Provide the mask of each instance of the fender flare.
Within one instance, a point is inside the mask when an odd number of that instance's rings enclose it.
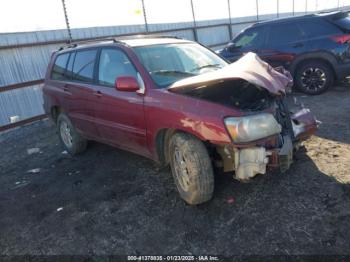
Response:
[[[334,55],[330,53],[321,51],[319,52],[314,52],[300,55],[293,61],[289,68],[289,70],[293,76],[296,72],[298,65],[308,60],[317,60],[322,61],[328,64],[331,68],[335,76],[336,77],[337,77],[337,73],[335,69],[337,63],[338,63]]]

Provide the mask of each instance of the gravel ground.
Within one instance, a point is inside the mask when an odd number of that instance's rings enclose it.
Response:
[[[317,115],[322,124],[317,134],[305,144],[296,155],[294,163],[288,172],[281,174],[274,172],[258,176],[249,183],[240,183],[232,179],[231,173],[217,174],[215,195],[212,201],[196,207],[186,205],[177,194],[169,169],[159,169],[148,159],[98,143],[90,143],[88,152],[74,158],[64,153],[54,129],[49,121],[42,121],[0,135],[0,254],[16,255],[27,254],[39,255],[60,254],[200,254],[243,255],[256,254],[260,255],[277,254],[350,254],[350,87],[335,87],[324,95],[310,97],[298,95],[299,99]],[[41,152],[27,153],[29,148],[39,148]]]

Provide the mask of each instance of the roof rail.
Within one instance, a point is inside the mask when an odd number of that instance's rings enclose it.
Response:
[[[167,35],[151,34],[136,34],[132,35],[126,35],[116,36],[115,39],[129,40],[130,39],[151,38],[169,38],[182,39],[182,38],[175,36],[171,35]]]
[[[123,43],[123,42],[119,40],[139,39],[146,38],[170,38],[183,39],[181,38],[176,36],[166,35],[143,34],[137,34],[133,35],[123,35],[112,37],[106,37],[87,39],[83,40],[73,41],[64,46],[60,47],[59,51],[69,48],[73,48],[78,46],[79,45],[89,43],[100,42],[111,41],[115,43]]]
[[[78,46],[79,45],[87,43],[100,42],[105,41],[120,42],[115,39],[116,38],[110,37],[107,37],[103,38],[97,38],[87,39],[83,40],[73,41],[64,46],[60,47],[59,50],[60,51],[67,48],[73,48]]]

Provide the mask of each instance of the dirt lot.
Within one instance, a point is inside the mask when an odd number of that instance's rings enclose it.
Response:
[[[249,183],[242,184],[232,179],[230,174],[217,174],[215,196],[211,202],[197,207],[188,206],[178,197],[169,169],[159,170],[151,161],[133,154],[96,143],[91,143],[87,152],[77,157],[71,157],[64,153],[53,127],[49,121],[43,121],[0,135],[0,254],[200,254],[350,254],[350,87],[338,87],[323,95],[313,97],[299,95],[299,99],[315,113],[322,124],[318,133],[301,148],[290,170],[282,175],[276,172],[258,176]],[[41,148],[39,153],[27,154],[29,148]]]

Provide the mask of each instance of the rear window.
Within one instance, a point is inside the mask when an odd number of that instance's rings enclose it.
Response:
[[[94,74],[94,68],[97,51],[96,49],[90,49],[92,50],[77,51],[75,57],[73,68],[73,80],[81,82],[85,82],[88,83],[93,82]]]
[[[326,21],[321,20],[317,21],[313,20],[308,20],[310,21],[302,21],[298,22],[298,23],[302,30],[308,38],[320,37],[328,35],[337,34],[341,33],[339,29],[337,27]]]
[[[350,31],[350,19],[349,14],[342,14],[341,16],[337,16],[332,19],[334,23],[343,29],[347,31]]]
[[[280,24],[276,24],[271,26],[268,40],[268,44],[271,45],[275,45],[273,46],[296,42],[302,40],[303,36],[302,32],[301,31],[298,26],[294,23],[282,23]]]
[[[69,53],[63,53],[65,54],[58,55],[55,61],[52,71],[51,75],[51,79],[56,80],[65,80],[65,71],[67,63],[69,57]]]

